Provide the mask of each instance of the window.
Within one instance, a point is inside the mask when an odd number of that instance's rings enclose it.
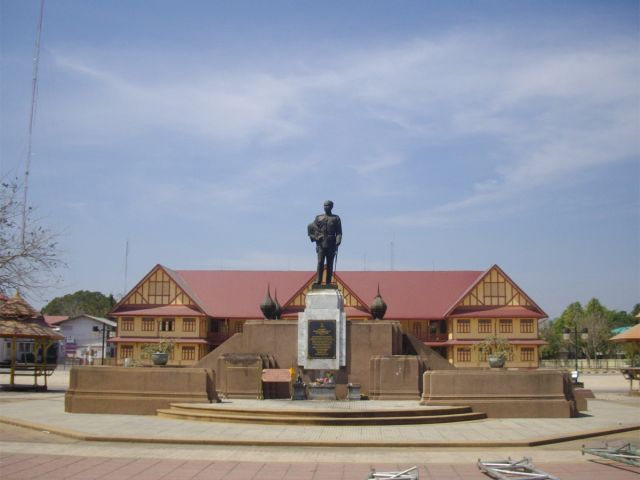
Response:
[[[183,346],[182,349],[182,360],[195,360],[195,347],[191,346]]]
[[[534,333],[534,324],[532,319],[521,319],[520,322],[520,332],[523,333]]]
[[[142,330],[145,331],[155,331],[155,319],[149,318],[144,318],[142,321]]]
[[[123,331],[133,331],[134,329],[134,318],[132,317],[125,317],[122,319],[121,326]]]
[[[470,320],[466,319],[458,319],[457,322],[457,333],[470,333]]]
[[[120,348],[120,358],[132,358],[133,356],[133,346],[131,345],[121,345]]]
[[[209,331],[213,333],[217,333],[220,332],[220,322],[217,320],[210,319],[209,322]]]
[[[513,331],[513,323],[511,319],[501,319],[499,322],[499,333],[512,333]]]
[[[183,332],[195,332],[196,328],[196,322],[195,318],[186,318],[184,319],[183,320]]]
[[[163,331],[174,331],[174,319],[172,318],[163,318],[161,321],[160,326],[160,330]]]
[[[483,319],[478,321],[478,332],[481,333],[492,333],[492,324],[491,320]]]
[[[457,351],[457,361],[460,362],[470,362],[471,360],[471,349],[466,347],[462,348],[458,348]]]
[[[523,347],[520,353],[520,357],[521,361],[534,361],[534,348],[532,347]]]
[[[150,280],[148,283],[148,300],[150,304],[166,304],[170,301],[169,297],[170,291],[170,284],[169,280]]]
[[[234,325],[234,333],[242,333],[243,331],[243,323],[242,323],[239,322]]]
[[[506,283],[503,281],[486,281],[484,284],[484,291],[483,291],[485,303],[487,305],[502,305],[506,303]]]
[[[419,323],[414,323],[412,328],[413,332],[413,335],[418,338],[421,338],[422,336],[422,331],[421,324]]]

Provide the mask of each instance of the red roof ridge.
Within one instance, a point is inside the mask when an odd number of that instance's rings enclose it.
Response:
[[[206,312],[206,310],[203,303],[198,297],[188,284],[177,271],[170,269],[167,267],[160,265],[160,266],[189,297],[195,302],[197,308],[202,312]]]

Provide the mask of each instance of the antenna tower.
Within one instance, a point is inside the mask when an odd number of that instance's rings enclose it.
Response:
[[[123,297],[127,294],[128,267],[129,245],[129,239],[127,238],[126,243],[125,250],[125,254],[124,275],[124,284]]]
[[[394,241],[391,241],[390,244],[390,269],[392,272],[395,268],[395,253],[394,248],[395,250],[395,245]]]
[[[32,137],[35,120],[38,86],[38,72],[40,52],[41,37],[43,21],[44,7],[44,0],[40,1],[40,9],[33,62],[32,86],[31,93],[31,105],[28,131],[27,150],[26,162],[24,174],[24,193],[22,209],[22,243],[24,247],[25,242],[27,215],[28,209],[27,205],[28,199],[28,189],[30,168],[32,153]]]

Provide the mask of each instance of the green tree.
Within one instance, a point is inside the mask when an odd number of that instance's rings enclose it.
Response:
[[[611,345],[608,340],[612,337],[611,330],[611,324],[612,312],[608,310],[600,303],[598,299],[592,298],[587,304],[584,310],[584,315],[579,320],[578,329],[588,328],[588,338],[582,342],[580,348],[587,358],[589,363],[591,359],[595,359],[598,353],[605,355],[610,351]]]
[[[61,297],[57,297],[52,300],[42,309],[42,313],[48,315],[60,315],[75,316],[83,314],[104,317],[112,308],[116,302],[112,295],[106,296],[99,292],[93,292],[81,290],[74,293],[65,295]]]
[[[615,328],[627,326],[631,326],[635,324],[635,319],[633,315],[626,312],[626,311],[621,310],[619,311],[610,311],[610,325],[612,329]]]
[[[557,358],[560,352],[563,348],[563,341],[561,332],[558,331],[555,326],[555,321],[548,321],[543,324],[540,329],[540,337],[548,343],[542,346],[540,351],[542,359],[548,359]]]

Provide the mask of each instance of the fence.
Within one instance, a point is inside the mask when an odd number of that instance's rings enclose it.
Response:
[[[594,369],[603,370],[617,370],[621,368],[628,368],[629,364],[628,360],[623,358],[600,358],[596,359],[578,359],[578,370],[590,370]],[[576,364],[575,359],[549,359],[545,360],[540,360],[540,368],[562,368],[572,370],[574,370]]]

